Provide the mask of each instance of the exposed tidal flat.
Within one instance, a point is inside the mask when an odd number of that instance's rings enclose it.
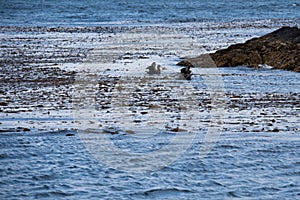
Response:
[[[262,68],[233,67],[227,68],[192,68],[194,75],[191,81],[183,80],[179,74],[180,67],[176,65],[182,59],[217,50],[269,33],[285,25],[294,26],[299,23],[291,20],[252,20],[254,21],[213,22],[173,24],[159,24],[144,26],[50,27],[30,27],[2,26],[0,33],[1,54],[0,89],[0,157],[1,161],[0,195],[2,199],[64,198],[71,199],[232,199],[298,199],[300,194],[299,170],[300,92],[300,73]],[[153,158],[153,167],[145,168],[142,158],[127,159],[122,165],[118,161],[123,161],[108,148],[106,154],[102,148],[94,149],[98,144],[105,146],[104,139],[111,142],[111,146],[148,156],[171,143],[171,139],[184,134],[183,141],[172,144],[176,154],[171,162]],[[163,69],[160,75],[147,75],[146,68],[154,62],[161,65]],[[216,139],[210,140],[206,137],[210,131],[209,127],[217,127]],[[200,156],[206,147],[212,147],[205,157]],[[222,112],[214,112],[221,107]],[[98,156],[102,150],[104,156]]]

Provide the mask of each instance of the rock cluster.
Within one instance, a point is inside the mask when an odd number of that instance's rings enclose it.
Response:
[[[187,66],[185,65],[190,65],[202,67],[212,67],[212,62],[206,62],[211,58],[212,59],[217,67],[224,67],[243,66],[258,67],[261,65],[266,65],[271,66],[276,69],[280,69],[289,70],[297,72],[300,72],[300,29],[296,27],[283,27],[275,31],[264,36],[258,38],[254,38],[245,42],[246,43],[232,45],[226,49],[220,50],[210,54],[202,55],[197,58],[192,59],[184,61],[177,64]],[[205,64],[209,63],[209,65]]]

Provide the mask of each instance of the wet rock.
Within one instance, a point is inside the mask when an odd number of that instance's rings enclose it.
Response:
[[[131,130],[126,130],[125,132],[128,134],[135,134],[135,131]]]
[[[177,63],[178,66],[182,66],[197,67],[217,67],[214,61],[209,54],[203,54],[195,58],[193,58],[179,62],[180,63]]]
[[[277,128],[275,128],[271,131],[274,132],[278,132],[281,131]]]
[[[300,29],[296,27],[283,27],[275,31],[264,36],[258,38],[254,38],[245,42],[246,43],[232,45],[226,49],[220,50],[214,53],[202,55],[195,59],[191,59],[178,63],[183,66],[211,67],[211,64],[207,63],[210,59],[206,57],[211,57],[217,67],[225,67],[244,66],[248,66],[257,68],[263,65],[271,66],[277,69],[292,70],[290,71],[300,72]]]
[[[193,64],[191,62],[187,60],[182,60],[184,61],[179,61],[181,62],[177,63],[178,66],[182,66],[193,67]]]
[[[175,127],[177,128],[172,128],[168,131],[175,132],[186,132],[187,130],[179,128],[180,127]]]
[[[103,129],[103,133],[116,134],[117,134],[121,131],[117,128],[113,127],[108,127]]]
[[[0,106],[8,106],[8,103],[6,102],[0,102]]]

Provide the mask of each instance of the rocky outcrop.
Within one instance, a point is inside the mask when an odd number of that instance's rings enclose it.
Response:
[[[217,51],[213,53],[205,55],[202,55],[197,58],[192,59],[184,61],[177,64],[186,66],[187,65],[199,66],[212,67],[212,63],[208,57],[210,57],[214,63],[218,67],[246,66],[259,67],[259,65],[268,65],[277,69],[292,70],[290,71],[300,72],[300,29],[296,27],[283,27],[275,31],[259,38],[254,38],[245,42],[246,43],[232,45],[226,49]]]

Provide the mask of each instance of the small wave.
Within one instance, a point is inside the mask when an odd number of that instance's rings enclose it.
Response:
[[[9,157],[9,155],[5,153],[3,154],[4,153],[0,153],[0,160],[3,159],[5,159]]]
[[[178,18],[176,19],[171,19],[167,20],[168,22],[173,23],[183,23],[198,22],[211,22],[215,20],[216,19],[210,18]]]
[[[35,198],[55,198],[64,197],[71,196],[75,193],[66,192],[58,190],[57,191],[43,192],[37,193],[35,196]]]
[[[193,191],[189,189],[183,188],[177,188],[173,187],[175,188],[156,188],[150,189],[140,193],[135,194],[138,195],[149,196],[154,197],[171,196],[173,196],[178,195],[182,193],[193,193]]]
[[[266,153],[275,154],[280,153],[279,147],[277,150],[277,148],[275,149],[258,149],[257,152],[262,153]]]
[[[229,197],[240,198],[240,196],[235,193],[237,192],[231,191],[229,192],[227,192],[227,194]]]
[[[55,179],[57,177],[53,174],[44,174],[40,175],[36,175],[31,178],[35,181],[42,181],[47,180],[47,181]]]
[[[267,187],[263,186],[265,187],[257,188],[258,191],[262,191],[275,192],[280,191],[280,189],[279,188],[271,187]]]
[[[55,191],[51,191],[50,194],[52,197],[61,197],[72,196],[73,194],[73,192],[67,192],[59,190]]]
[[[257,66],[259,66],[259,68],[264,69],[272,69],[275,67],[265,64],[261,64]]]
[[[241,148],[239,146],[235,145],[228,145],[230,144],[226,145],[228,144],[225,144],[221,145],[221,148],[230,149],[236,149]]]

